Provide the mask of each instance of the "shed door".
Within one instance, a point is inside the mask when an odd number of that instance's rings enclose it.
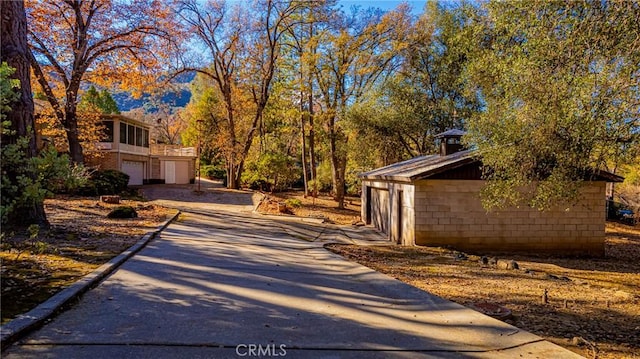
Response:
[[[165,183],[168,184],[175,184],[176,182],[176,165],[175,161],[165,161]]]
[[[128,185],[142,185],[144,176],[144,163],[135,161],[122,161],[122,171],[130,176],[129,180]]]
[[[382,232],[389,235],[390,212],[389,191],[385,189],[372,188],[371,196],[372,222],[375,227]]]
[[[397,236],[396,241],[399,245],[403,243],[403,231],[405,216],[404,211],[405,209],[403,205],[403,191],[397,191],[397,215],[398,213],[397,220]]]

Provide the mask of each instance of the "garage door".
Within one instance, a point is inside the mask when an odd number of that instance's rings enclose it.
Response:
[[[189,162],[185,161],[165,161],[165,184],[188,184],[190,180],[189,167]]]
[[[165,161],[165,183],[168,184],[175,184],[176,182],[176,162],[174,161]]]
[[[390,204],[389,199],[389,192],[388,190],[373,188],[371,194],[371,210],[372,222],[375,227],[382,232],[389,235]]]
[[[175,164],[175,180],[177,184],[188,184],[190,180],[189,167],[189,162],[185,161],[176,161]]]
[[[135,161],[122,161],[122,171],[130,176],[128,185],[142,185],[144,177],[144,163]]]

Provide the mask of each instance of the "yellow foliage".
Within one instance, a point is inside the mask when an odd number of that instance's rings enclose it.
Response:
[[[86,158],[91,159],[102,157],[102,153],[97,147],[97,143],[105,139],[104,126],[102,125],[101,114],[98,108],[92,105],[80,106],[77,113],[79,138]],[[48,139],[55,147],[58,152],[65,153],[69,152],[69,147],[65,129],[55,114],[53,109],[50,104],[42,101],[37,101],[36,112],[35,116],[36,128],[40,137]]]
[[[179,39],[185,35],[183,28],[177,25],[177,19],[169,2],[156,0],[116,1],[106,0],[84,1],[27,0],[26,5],[29,28],[29,42],[36,61],[32,64],[37,84],[55,110],[51,113],[70,130],[78,126],[78,131],[67,133],[68,141],[73,142],[68,146],[72,161],[80,162],[84,160],[77,142],[84,142],[83,148],[90,157],[96,152],[89,144],[95,143],[96,126],[98,122],[90,109],[76,109],[82,84],[87,81],[103,87],[119,86],[137,96],[158,85],[156,79],[164,70],[162,62],[177,50]],[[51,130],[57,126],[50,124],[43,127]]]

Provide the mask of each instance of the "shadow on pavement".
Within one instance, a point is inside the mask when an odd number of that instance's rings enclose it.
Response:
[[[292,237],[280,226],[240,215],[219,213],[205,217],[190,215],[185,221],[172,224],[162,235],[126,264],[108,280],[87,294],[79,305],[59,318],[23,343],[22,350],[36,350],[50,344],[62,352],[69,346],[99,350],[102,345],[113,351],[122,346],[161,347],[174,348],[159,357],[175,356],[176,348],[207,348],[197,353],[208,353],[216,357],[237,357],[229,350],[240,344],[285,345],[292,357],[358,357],[473,357],[491,350],[539,342],[540,338],[380,274],[362,266],[346,261],[315,244]],[[499,357],[496,351],[490,357]]]

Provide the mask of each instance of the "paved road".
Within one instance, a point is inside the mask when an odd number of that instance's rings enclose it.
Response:
[[[199,200],[176,203],[185,213],[156,239],[97,287],[85,294],[78,304],[3,353],[6,358],[202,358],[280,357],[297,358],[504,358],[522,357],[537,358],[572,358],[577,356],[538,337],[407,285],[362,266],[346,261],[321,247],[328,241],[363,242],[380,240],[363,232],[354,233],[323,225],[290,220],[282,221],[247,213],[250,194],[239,193],[235,198],[227,193],[228,199],[221,207]]]

